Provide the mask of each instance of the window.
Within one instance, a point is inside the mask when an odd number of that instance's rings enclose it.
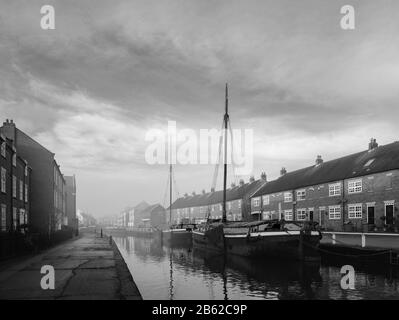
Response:
[[[12,195],[15,199],[17,196],[17,179],[14,175],[13,177],[12,182],[13,189],[12,191]]]
[[[341,210],[340,206],[330,206],[329,209],[329,218],[330,220],[334,220],[341,219]]]
[[[240,200],[242,199],[238,200],[238,209],[241,209],[241,204],[242,200]],[[240,219],[241,221],[241,218]]]
[[[25,202],[27,203],[29,198],[28,197],[28,186],[29,185],[25,184]]]
[[[6,207],[7,209],[6,205],[2,204],[1,207],[1,231],[6,231]]]
[[[269,205],[270,203],[270,197],[269,195],[265,195],[262,197],[263,203],[263,205]]]
[[[353,180],[348,182],[348,192],[349,194],[358,193],[362,192],[362,180],[360,179],[356,180]]]
[[[297,193],[297,199],[298,201],[303,200],[305,200],[306,196],[306,192],[304,188],[303,190],[298,190]]]
[[[194,213],[194,208],[192,208],[194,207],[190,208],[190,212],[191,214]]]
[[[6,158],[6,142],[2,142],[1,145],[1,156],[5,158]]]
[[[28,174],[28,166],[25,166],[25,175],[27,178]]]
[[[285,192],[284,195],[284,202],[291,202],[292,200],[292,193],[290,192]]]
[[[17,229],[18,221],[17,212],[17,208],[13,207],[13,230],[16,230]]]
[[[336,196],[341,194],[341,185],[340,183],[336,183],[334,184],[330,184],[329,187],[329,196]]]
[[[223,209],[223,205],[221,204],[219,204],[219,210],[222,211]]]
[[[364,167],[367,167],[371,165],[371,163],[373,163],[375,159],[374,158],[369,160],[364,164]]]
[[[230,210],[231,210],[232,206],[231,202],[227,202],[227,209]]]
[[[24,184],[22,180],[20,180],[20,185],[19,192],[20,200],[23,201],[24,199]]]
[[[20,225],[24,225],[26,222],[26,216],[25,211],[24,209],[20,209],[19,216],[19,223]]]
[[[284,213],[284,220],[288,221],[292,221],[293,219],[293,211],[291,210],[285,210]]]
[[[348,205],[348,217],[351,219],[358,219],[362,218],[362,205],[361,203],[359,204],[352,204]]]
[[[271,216],[270,211],[266,211],[262,213],[262,219],[265,220],[271,220]]]
[[[12,157],[12,164],[15,168],[16,166],[16,153],[14,153]]]
[[[258,207],[260,204],[260,198],[259,197],[257,198],[253,198],[253,206]]]
[[[1,192],[6,193],[6,172],[7,172],[5,168],[1,167]]]
[[[306,209],[297,209],[297,220],[306,220]]]

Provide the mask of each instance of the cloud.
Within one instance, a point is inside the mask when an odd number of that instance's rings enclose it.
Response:
[[[392,142],[398,134],[395,121],[399,113],[397,107],[399,95],[396,85],[399,80],[397,31],[399,27],[395,14],[398,4],[392,1],[386,7],[371,1],[354,1],[357,17],[356,31],[345,32],[339,28],[340,3],[328,1],[229,1],[131,1],[81,1],[77,3],[53,0],[48,1],[56,8],[56,30],[47,33],[39,28],[41,1],[1,1],[0,27],[0,114],[5,118],[14,118],[18,126],[55,152],[63,168],[70,172],[77,172],[83,177],[80,204],[103,212],[104,203],[92,204],[97,183],[106,181],[119,196],[122,208],[127,202],[154,201],[163,191],[158,182],[164,168],[145,165],[144,160],[144,133],[150,128],[164,128],[169,120],[175,120],[180,128],[205,129],[220,128],[224,104],[224,82],[230,82],[230,112],[233,128],[254,128],[257,154],[255,173],[264,169],[272,175],[284,164],[293,169],[313,162],[316,154],[334,158],[363,148],[372,134],[382,143]],[[209,185],[212,167],[179,167],[181,190],[199,190]]]

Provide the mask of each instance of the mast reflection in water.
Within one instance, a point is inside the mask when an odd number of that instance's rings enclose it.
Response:
[[[343,290],[340,285],[341,277],[340,268],[343,264],[338,265],[312,264],[292,261],[288,262],[250,260],[236,256],[210,256],[190,248],[165,247],[160,240],[150,238],[130,237],[114,237],[116,242],[144,299],[160,299],[164,300],[177,299],[399,299],[399,282],[397,269],[385,268],[378,267],[378,272],[372,269],[358,271],[357,267],[355,290]]]

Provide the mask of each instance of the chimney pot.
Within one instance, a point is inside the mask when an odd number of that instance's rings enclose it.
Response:
[[[375,138],[371,138],[370,141],[368,148],[369,151],[374,149],[378,147],[378,143],[377,143]]]
[[[206,192],[204,188],[202,191],[203,196],[205,193],[206,195]]]
[[[211,188],[211,191],[212,193],[215,192],[215,188]]]
[[[263,181],[267,181],[267,176],[265,172],[262,172],[261,174],[261,178]]]
[[[235,186],[237,185],[233,182],[232,184],[231,182],[231,188],[237,187]]]
[[[316,161],[316,165],[319,165],[323,163],[323,159],[322,159],[321,155],[317,155]]]
[[[196,194],[195,190],[194,192],[193,190],[192,195],[195,196]]]
[[[251,176],[249,180],[250,183],[254,182],[255,180],[254,176]]]
[[[286,168],[285,167],[282,167],[281,171],[280,169],[280,176],[282,176],[286,174],[287,172]]]
[[[244,180],[242,179],[239,180],[239,185],[242,186],[245,184]]]

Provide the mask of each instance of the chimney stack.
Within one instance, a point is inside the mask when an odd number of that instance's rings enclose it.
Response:
[[[192,195],[195,196],[196,194],[195,190],[194,192],[193,190]]]
[[[280,171],[280,176],[284,176],[287,172],[287,171],[285,167],[282,167]]]
[[[207,194],[206,193],[205,189],[203,189],[202,192],[203,195]]]
[[[184,196],[185,198],[188,197],[188,193],[184,193]]]
[[[375,138],[371,138],[368,146],[368,150],[370,151],[378,147],[378,143],[377,143]]]
[[[317,166],[323,163],[323,159],[322,159],[321,155],[317,155],[316,161],[314,162],[316,162],[316,166]]]
[[[211,190],[212,193],[215,192],[215,188],[212,187]]]
[[[262,172],[261,175],[261,180],[263,181],[267,181],[267,176],[265,172]]]
[[[237,187],[235,186],[237,185],[233,182],[232,184],[231,182],[231,188]]]
[[[255,181],[255,180],[254,176],[250,176],[249,182],[251,183]]]
[[[242,186],[245,184],[244,180],[242,179],[239,180],[239,185]]]
[[[10,120],[11,119],[6,119],[5,123],[4,121],[3,124],[5,126],[14,126],[15,128],[15,124],[12,119]]]

